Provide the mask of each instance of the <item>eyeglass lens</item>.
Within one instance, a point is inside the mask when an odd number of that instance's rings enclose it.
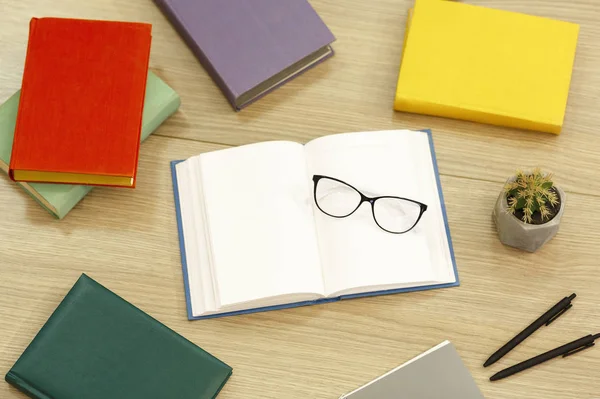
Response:
[[[361,194],[350,186],[338,181],[324,177],[318,180],[315,190],[315,197],[317,205],[321,211],[331,216],[340,218],[348,216],[354,212],[360,206],[362,199]],[[378,225],[385,230],[396,233],[402,233],[411,229],[417,222],[421,213],[421,208],[419,204],[414,202],[394,197],[382,197],[375,200],[372,206],[374,218]]]

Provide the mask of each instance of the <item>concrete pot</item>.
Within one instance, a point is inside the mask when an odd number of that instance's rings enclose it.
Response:
[[[546,223],[538,225],[529,224],[524,222],[507,211],[508,207],[506,195],[504,191],[501,192],[497,200],[492,214],[498,233],[500,241],[504,244],[530,252],[534,252],[541,247],[556,235],[559,229],[561,218],[563,214],[566,202],[566,195],[561,188],[554,186],[560,197],[560,208],[557,214],[553,219]]]

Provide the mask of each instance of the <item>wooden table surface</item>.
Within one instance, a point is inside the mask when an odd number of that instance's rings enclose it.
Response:
[[[406,16],[411,0],[380,0],[310,1],[337,37],[334,57],[239,113],[233,112],[223,96],[151,0],[0,0],[0,102],[20,88],[30,17],[53,16],[152,22],[154,26],[150,67],[181,95],[182,108],[142,145],[137,190],[100,188],[93,191],[62,221],[56,221],[5,176],[0,180],[0,375],[7,372],[82,272],[87,274],[233,367],[234,373],[219,398],[337,398],[445,340],[452,340],[487,399],[600,399],[600,348],[564,360],[557,360],[504,381],[490,384],[488,377],[500,369],[590,333],[600,333],[600,226],[598,165],[600,157],[600,7],[595,0],[470,0],[470,3],[567,20],[582,25],[564,128],[560,136],[394,112],[392,108]],[[462,285],[457,288],[370,298],[257,314],[194,322],[187,321],[169,165],[169,161],[221,148],[273,139],[287,139],[305,142],[318,136],[343,132],[404,128],[433,130],[448,214]],[[556,173],[556,181],[567,191],[567,204],[559,236],[533,255],[503,246],[497,238],[491,218],[492,207],[505,179],[519,166],[540,166]],[[483,370],[482,363],[495,350],[561,298],[574,292],[579,294],[571,311],[550,327],[541,330],[492,368]],[[25,397],[7,384],[0,384],[0,399]]]

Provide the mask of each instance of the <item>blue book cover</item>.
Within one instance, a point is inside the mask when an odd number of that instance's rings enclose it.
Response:
[[[194,316],[192,310],[188,271],[183,230],[176,165],[185,160],[175,160],[170,163],[172,175],[174,194],[174,199],[178,229],[185,295],[186,299],[188,320],[197,320],[270,311],[311,305],[334,302],[347,299],[394,294],[428,290],[456,287],[460,285],[457,266],[449,226],[437,162],[432,134],[431,130],[422,130],[428,134],[429,143],[440,201],[452,264],[455,278],[455,282],[444,284],[439,284],[379,291],[375,291],[349,295],[344,295],[331,298],[323,298],[316,300],[297,302],[274,306],[269,306],[202,316]]]

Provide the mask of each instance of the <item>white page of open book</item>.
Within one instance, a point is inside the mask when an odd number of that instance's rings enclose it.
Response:
[[[193,315],[200,315],[208,309],[214,309],[216,306],[213,279],[210,267],[211,250],[208,244],[204,211],[202,186],[198,178],[198,172],[195,167],[195,159],[176,164],[182,227],[184,237],[188,279],[190,290],[190,300]]]
[[[259,306],[275,304],[272,299],[279,297],[281,303],[318,298],[324,295],[323,277],[320,263],[303,146],[293,142],[266,142],[203,154],[197,158],[203,186],[210,245],[212,250],[212,261],[217,291],[217,307],[223,309],[233,306],[272,298],[264,304],[253,304]]]
[[[446,222],[443,210],[442,194],[439,190],[437,183],[438,177],[433,166],[433,160],[429,143],[429,138],[427,134],[420,132],[413,132],[415,136],[414,142],[419,144],[414,147],[413,157],[420,176],[419,180],[422,192],[425,198],[428,198],[427,223],[429,253],[431,258],[431,262],[436,278],[436,283],[441,284],[456,282],[457,278],[455,274],[454,265],[450,247],[450,238],[446,226]]]
[[[404,234],[392,234],[379,228],[373,218],[370,204],[366,202],[353,214],[346,218],[338,219],[326,215],[313,205],[326,291],[328,296],[434,284],[445,278],[448,273],[438,274],[433,263],[438,260],[435,253],[439,251],[440,233],[443,229],[443,218],[440,226],[439,199],[431,186],[436,186],[435,175],[421,169],[432,167],[427,135],[421,132],[389,131],[330,135],[309,142],[305,147],[309,176],[316,174],[329,176],[345,181],[370,197],[388,195],[412,199],[431,206],[414,229]],[[425,148],[427,158],[418,160],[424,156],[421,148]],[[445,271],[449,268],[445,262],[441,269]]]

